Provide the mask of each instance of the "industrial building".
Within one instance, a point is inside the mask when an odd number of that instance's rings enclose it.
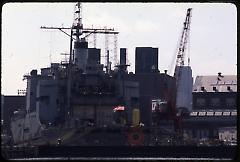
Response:
[[[196,110],[203,109],[203,108],[207,110],[219,110],[236,109],[237,88],[237,76],[235,75],[223,75],[219,72],[218,75],[206,76],[197,76],[195,82],[193,86],[193,109]]]
[[[220,134],[226,134],[224,131],[228,132],[230,127],[232,132],[236,133],[237,125],[237,104],[236,106],[237,98],[237,75],[223,75],[219,72],[218,75],[206,76],[197,76],[195,82],[193,86],[193,93],[192,91],[193,99],[193,109],[190,114],[188,118],[184,119],[183,123],[185,134],[189,137],[199,139],[205,139],[203,138],[212,139],[218,139],[222,140],[223,139]]]

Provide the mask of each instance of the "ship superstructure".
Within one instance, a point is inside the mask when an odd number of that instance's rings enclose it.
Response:
[[[29,75],[23,77],[27,80],[26,101],[26,109],[15,113],[11,123],[11,127],[13,138],[15,144],[49,145],[56,144],[85,146],[126,145],[162,145],[166,139],[171,140],[174,144],[174,139],[179,136],[175,130],[177,120],[174,102],[176,94],[176,78],[168,75],[166,71],[162,74],[158,69],[158,48],[144,47],[136,48],[136,74],[128,73],[127,54],[127,48],[120,48],[120,63],[112,69],[109,57],[109,50],[106,50],[106,64],[101,64],[101,49],[95,48],[90,48],[86,38],[92,34],[111,34],[115,35],[119,33],[113,29],[84,28],[81,15],[82,4],[78,2],[75,6],[74,21],[71,28],[47,27],[40,27],[43,29],[56,29],[62,31],[70,37],[70,46],[69,59],[67,62],[55,63],[51,63],[50,67],[42,68],[40,75],[36,70],[32,70]],[[71,30],[69,34],[62,30]]]
[[[26,109],[22,112],[17,112],[12,120],[11,127],[13,134],[14,143],[19,143],[25,141],[29,141],[33,139],[41,138],[46,134],[54,134],[47,130],[58,128],[67,129],[61,133],[71,132],[73,127],[80,128],[84,126],[105,127],[109,127],[116,124],[114,117],[114,107],[123,106],[126,113],[119,116],[127,116],[124,119],[125,124],[131,124],[131,121],[127,117],[132,107],[137,106],[138,98],[138,82],[123,80],[122,75],[127,72],[127,68],[121,68],[127,65],[121,65],[115,68],[115,71],[111,70],[108,64],[104,72],[104,65],[100,63],[100,49],[88,47],[88,43],[82,33],[92,34],[93,33],[119,34],[112,29],[97,29],[83,28],[81,13],[81,4],[77,2],[75,12],[75,19],[71,28],[63,28],[70,29],[70,56],[68,62],[56,63],[51,63],[51,67],[42,68],[39,75],[36,70],[32,70],[30,74],[23,77],[27,80]],[[121,62],[126,63],[126,53],[121,48]],[[61,29],[52,27],[41,27],[51,29]]]

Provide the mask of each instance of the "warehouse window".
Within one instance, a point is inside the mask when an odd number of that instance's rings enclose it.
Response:
[[[206,114],[206,112],[200,112],[199,111],[198,116],[205,116]]]
[[[217,111],[216,113],[215,111],[215,116],[222,116],[222,113],[224,112],[221,112]]]
[[[231,116],[237,116],[237,111],[232,111],[231,114]]]
[[[196,111],[194,111],[190,113],[190,116],[197,116],[198,112]]]
[[[209,116],[213,116],[214,114],[214,112],[210,111],[208,111],[206,115]]]
[[[230,116],[230,112],[223,112],[223,116]]]

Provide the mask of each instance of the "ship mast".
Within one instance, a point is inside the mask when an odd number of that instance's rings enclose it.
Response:
[[[73,114],[73,112],[71,106],[71,88],[72,76],[72,72],[73,56],[72,44],[73,36],[74,34],[76,37],[75,42],[79,42],[80,41],[80,37],[82,34],[83,25],[82,22],[82,4],[79,2],[77,2],[76,6],[75,4],[74,15],[74,20],[71,29],[70,47],[70,54],[68,68],[67,88],[67,111],[68,117],[72,116]]]
[[[74,16],[74,20],[72,26],[72,30],[76,30],[73,33],[73,35],[77,36],[76,37],[76,41],[79,41],[79,39],[82,34],[83,27],[82,20],[82,4],[79,2],[77,2],[77,4],[75,6]]]
[[[78,2],[77,2],[74,7],[74,18],[73,23],[71,27],[51,27],[41,26],[41,29],[57,29],[64,33],[65,34],[70,37],[70,46],[69,61],[67,65],[66,63],[67,69],[67,95],[66,93],[67,100],[65,114],[67,114],[66,119],[70,117],[73,113],[71,107],[71,89],[72,75],[72,71],[73,65],[77,65],[80,70],[82,67],[85,72],[84,68],[86,63],[87,58],[87,43],[85,40],[85,38],[92,34],[107,34],[105,35],[111,34],[116,35],[120,33],[114,30],[115,29],[107,28],[83,28],[82,17],[82,3]],[[63,30],[69,30],[70,28],[71,34],[69,34]],[[83,34],[87,34],[84,37]],[[74,44],[74,48],[72,47],[73,45]],[[82,57],[85,55],[86,57]],[[73,42],[74,39],[74,43]]]

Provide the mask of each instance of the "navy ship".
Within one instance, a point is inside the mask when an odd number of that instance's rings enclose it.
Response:
[[[11,128],[13,139],[15,145],[53,145],[76,146],[126,146],[139,145],[144,146],[169,145],[181,143],[182,134],[180,123],[180,119],[184,111],[176,111],[176,105],[181,110],[185,110],[182,101],[188,101],[183,98],[176,101],[176,88],[180,94],[184,88],[178,88],[182,85],[177,83],[184,82],[181,78],[185,73],[181,73],[184,60],[184,50],[179,51],[176,65],[177,67],[173,78],[166,73],[160,73],[156,65],[146,65],[146,67],[150,66],[149,74],[141,73],[137,74],[129,73],[127,69],[129,65],[127,64],[126,48],[120,48],[120,63],[112,68],[109,56],[109,50],[106,54],[107,60],[105,65],[101,64],[101,50],[96,48],[90,48],[86,38],[92,34],[111,34],[116,35],[119,33],[113,29],[84,28],[81,15],[81,2],[75,5],[74,21],[71,28],[45,27],[40,28],[45,29],[70,30],[71,35],[65,32],[70,38],[70,45],[69,60],[61,63],[51,63],[50,67],[42,68],[40,75],[36,70],[32,70],[29,75],[23,75],[27,81],[26,98],[26,108],[20,111],[16,111],[11,121]],[[188,9],[186,19],[184,25],[183,35],[180,49],[184,49],[189,28],[191,13],[191,9]],[[142,90],[146,87],[145,80],[155,81],[154,80],[161,80],[155,84],[159,84],[162,90],[153,89],[151,93],[156,93],[151,96],[147,92]],[[150,48],[153,52],[153,62],[157,60],[156,53],[156,49]],[[146,108],[141,108],[144,104]]]
[[[170,160],[178,158],[197,160],[205,158],[207,160],[223,158],[232,159],[236,154],[236,147],[220,145],[218,142],[211,144],[200,145],[195,141],[186,138],[182,129],[182,119],[187,119],[191,111],[192,87],[192,78],[190,66],[185,66],[190,60],[185,61],[186,46],[190,29],[191,8],[188,9],[176,57],[175,72],[173,76],[168,75],[166,70],[162,74],[158,69],[158,49],[149,47],[136,47],[135,74],[128,72],[127,55],[127,48],[120,48],[120,62],[113,67],[110,58],[110,51],[106,50],[106,64],[101,64],[101,49],[90,47],[86,37],[93,34],[111,34],[115,36],[120,33],[113,29],[83,28],[81,13],[82,3],[76,3],[73,23],[71,27],[40,27],[44,29],[60,30],[70,37],[70,45],[69,60],[58,63],[53,63],[48,67],[42,68],[40,74],[36,70],[32,70],[29,75],[24,75],[24,79],[27,80],[26,99],[26,106],[23,110],[15,111],[11,121],[12,143],[14,147],[4,146],[2,154],[7,158],[22,158],[33,157],[42,158],[65,157],[69,159],[77,157],[83,157],[82,159],[101,157],[107,158],[112,157],[123,157],[131,159],[135,157],[146,158],[152,157],[156,159],[160,157],[165,158],[174,157]],[[63,30],[69,30],[69,34]]]

